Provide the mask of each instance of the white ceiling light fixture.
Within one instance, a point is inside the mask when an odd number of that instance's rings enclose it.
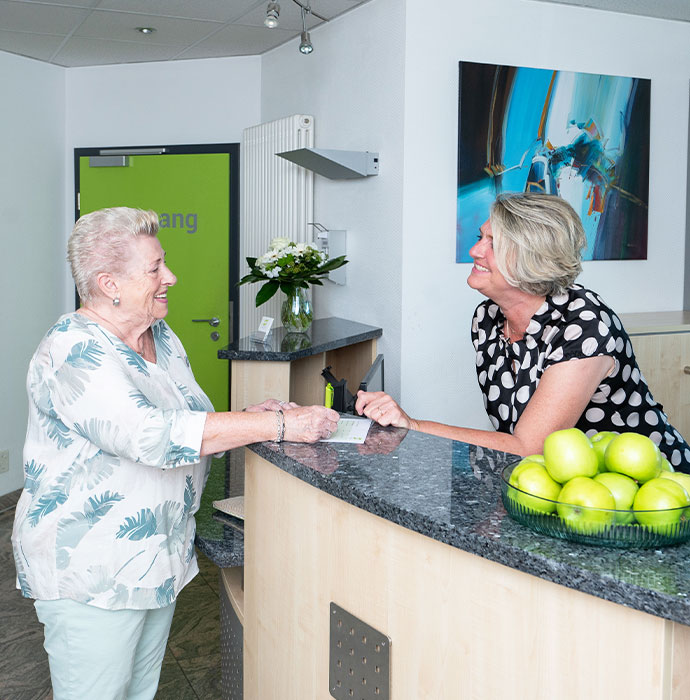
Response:
[[[142,34],[147,35],[148,35],[152,34],[156,32],[156,29],[152,27],[137,27],[136,30]]]
[[[298,0],[292,0],[301,8],[302,28],[300,39],[299,50],[302,54],[307,55],[313,52],[313,46],[311,42],[310,35],[306,27],[306,14],[308,13],[313,15],[323,21],[328,21],[328,19],[313,11],[310,0],[307,0],[306,5]]]
[[[267,7],[266,16],[264,20],[264,25],[268,28],[272,29],[277,27],[279,23],[280,5],[276,2],[269,2]]]

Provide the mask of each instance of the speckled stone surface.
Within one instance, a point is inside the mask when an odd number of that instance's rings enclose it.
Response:
[[[344,319],[331,317],[324,319],[315,320],[306,334],[290,334],[282,327],[274,328],[269,335],[266,343],[258,342],[247,336],[219,350],[217,354],[218,358],[232,360],[273,361],[290,361],[347,346],[382,336],[382,329]]]
[[[213,501],[244,494],[244,448],[227,451],[222,459],[213,459],[206,486],[202,495],[200,510],[196,515],[196,532],[195,545],[219,568],[228,568],[243,565],[244,553],[243,522],[213,508]]]
[[[364,445],[322,443],[313,445],[261,443],[249,448],[281,469],[346,502],[429,537],[510,567],[613,602],[685,624],[690,624],[690,543],[656,549],[615,549],[578,544],[537,534],[514,521],[505,513],[500,494],[500,472],[515,456],[416,432],[380,427],[374,424]]]
[[[195,541],[198,548],[215,564],[221,568],[227,568],[244,565],[244,541],[243,534],[234,527],[224,524],[221,530],[222,534],[219,536],[199,528]],[[213,516],[221,523],[223,522],[223,514],[219,513]]]

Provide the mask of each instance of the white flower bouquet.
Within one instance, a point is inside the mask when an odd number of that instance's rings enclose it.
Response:
[[[312,245],[307,243],[296,243],[287,238],[279,237],[273,239],[267,252],[257,258],[246,257],[250,272],[241,279],[238,285],[254,282],[264,281],[256,296],[257,307],[270,299],[279,289],[289,296],[293,296],[300,287],[306,289],[311,285],[322,285],[322,278],[332,271],[348,263],[344,255],[331,259]]]

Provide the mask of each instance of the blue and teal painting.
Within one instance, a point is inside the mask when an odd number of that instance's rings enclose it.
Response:
[[[583,260],[647,259],[648,218],[650,80],[646,79],[467,62],[459,62],[458,170],[456,252],[456,262],[471,262],[469,252],[497,194],[505,192],[541,192],[561,196],[571,204],[581,217],[587,237],[587,246],[583,253]]]

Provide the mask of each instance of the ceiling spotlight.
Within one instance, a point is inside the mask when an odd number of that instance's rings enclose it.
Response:
[[[141,33],[145,35],[151,34],[157,31],[155,30],[157,29],[150,27],[137,27],[136,30]]]
[[[267,7],[266,16],[264,20],[264,25],[269,28],[272,29],[277,27],[279,23],[280,5],[276,2],[269,2]]]
[[[313,46],[311,42],[309,33],[306,28],[306,12],[309,10],[303,6],[299,6],[301,7],[302,28],[301,37],[301,41],[299,46],[299,50],[302,54],[306,55],[310,54],[313,50]]]
[[[309,32],[303,31],[301,34],[301,42],[299,46],[299,50],[302,54],[309,55],[313,50],[313,46],[311,42]]]

